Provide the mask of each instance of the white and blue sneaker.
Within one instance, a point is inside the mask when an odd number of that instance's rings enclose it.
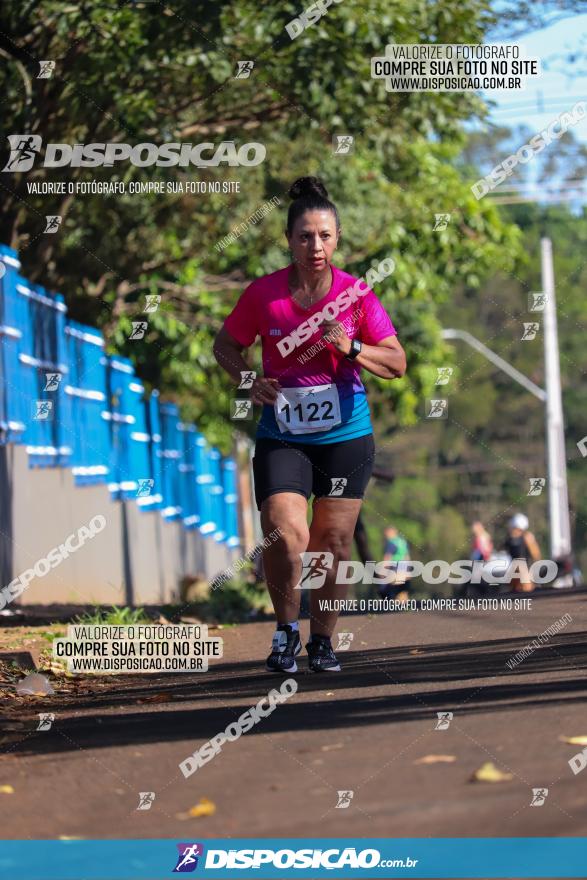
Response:
[[[340,664],[332,647],[331,641],[329,637],[313,634],[306,646],[309,660],[309,669],[313,672],[337,672],[341,670]]]
[[[272,642],[272,650],[266,661],[266,670],[278,673],[295,673],[298,669],[295,658],[302,651],[302,646],[298,630],[294,630],[290,625],[280,625],[274,634]]]

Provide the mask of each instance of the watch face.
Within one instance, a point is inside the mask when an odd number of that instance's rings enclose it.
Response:
[[[353,359],[358,355],[361,350],[362,345],[360,341],[354,338],[351,342],[350,350],[347,356],[348,358]]]

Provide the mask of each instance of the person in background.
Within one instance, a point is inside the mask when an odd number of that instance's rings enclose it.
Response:
[[[471,527],[472,539],[470,558],[473,561],[481,561],[486,562],[490,559],[493,552],[493,542],[489,533],[480,521],[474,521]],[[489,588],[489,583],[482,577],[480,583],[480,592],[483,594],[487,592]],[[462,595],[466,595],[466,591]]]
[[[410,561],[409,547],[405,538],[401,536],[395,526],[391,525],[384,530],[384,551],[383,560],[387,562],[392,561],[395,563]],[[399,602],[407,601],[409,594],[408,592],[410,584],[405,572],[400,570],[396,575],[392,582],[382,585],[380,592],[382,598],[394,599]]]
[[[505,542],[505,548],[513,560],[524,560],[529,568],[533,562],[541,558],[540,549],[535,537],[529,530],[529,520],[523,513],[517,513],[510,520],[508,524],[508,535]],[[529,574],[526,578],[511,578],[512,589],[517,592],[529,592],[535,590],[535,585],[531,582]]]
[[[479,560],[488,561],[493,551],[493,543],[489,533],[480,521],[476,521],[471,525],[472,539],[471,560]]]

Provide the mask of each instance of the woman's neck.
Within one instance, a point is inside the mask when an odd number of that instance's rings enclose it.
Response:
[[[332,283],[333,274],[328,263],[324,269],[319,272],[306,269],[299,265],[294,263],[290,271],[289,282],[290,290],[295,293],[309,299],[317,300],[327,293]]]

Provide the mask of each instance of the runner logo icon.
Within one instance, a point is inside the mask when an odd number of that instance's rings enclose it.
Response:
[[[437,374],[436,385],[444,385],[448,384],[453,372],[453,367],[437,367]]]
[[[535,496],[541,494],[546,482],[546,479],[541,477],[536,477],[532,478],[529,478],[530,488],[527,494],[529,496]]]
[[[544,311],[545,306],[547,301],[547,297],[544,293],[541,292],[537,293],[528,293],[528,305],[529,311]]]
[[[244,79],[249,78],[254,66],[254,61],[250,60],[246,60],[244,61],[237,61],[238,69],[237,67],[237,72],[234,77]]]
[[[337,792],[338,796],[338,801],[335,808],[340,809],[345,809],[349,807],[354,794],[354,790],[342,790]]]
[[[339,651],[345,651],[350,649],[351,643],[354,638],[354,633],[350,632],[339,632],[338,635],[338,644],[336,650]]]
[[[349,135],[334,135],[333,140],[333,145],[334,153],[339,155],[342,154],[351,154],[354,150],[354,137]]]
[[[40,69],[37,78],[42,79],[40,78],[46,79],[51,78],[56,66],[56,62],[52,60],[45,60],[39,61]]]
[[[44,390],[49,391],[57,390],[62,377],[60,373],[45,373],[46,380],[46,384]]]
[[[448,400],[444,399],[430,399],[427,403],[428,407],[427,418],[447,418],[448,412]]]
[[[294,589],[316,589],[323,586],[326,578],[327,570],[331,568],[333,564],[334,557],[332,552],[327,552],[314,551],[299,553],[302,560],[302,571],[300,580]]]
[[[435,730],[444,730],[448,729],[453,718],[453,712],[437,712],[437,716],[438,720],[436,725]]]
[[[150,809],[156,797],[155,792],[139,792],[139,804],[136,809],[142,811]]]
[[[203,845],[199,843],[179,843],[177,846],[179,853],[177,863],[173,871],[175,873],[193,872],[196,868],[198,864],[198,858],[204,855]]]
[[[548,797],[549,788],[533,788],[532,790],[533,794],[530,806],[540,806],[544,805],[547,795]]]
[[[54,713],[39,713],[39,724],[36,731],[50,730],[55,717]]]
[[[523,334],[521,338],[522,341],[530,340],[534,340],[538,331],[540,327],[540,324],[535,322],[523,322],[524,330]]]
[[[450,222],[451,217],[451,213],[435,213],[435,223],[432,231],[442,231],[446,230]]]
[[[21,134],[8,136],[11,152],[3,171],[21,172],[30,170],[33,166],[35,159],[40,151],[42,144],[42,138],[38,135],[26,135]]]
[[[238,387],[240,389],[250,389],[252,386],[256,377],[256,371],[240,371],[241,378],[240,383]]]
[[[331,478],[331,489],[329,493],[330,496],[341,496],[347,484],[347,478],[341,477]]]

